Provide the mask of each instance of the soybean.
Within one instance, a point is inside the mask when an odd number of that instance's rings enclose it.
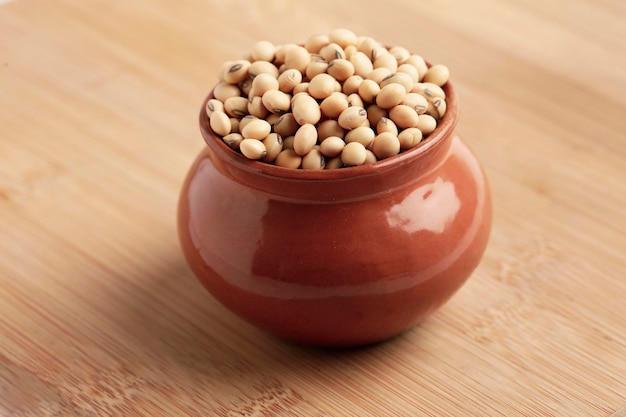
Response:
[[[389,115],[390,119],[394,122],[399,129],[404,129],[417,126],[418,120],[418,115],[416,111],[412,108],[406,105],[398,104],[400,105],[395,106],[389,111]]]
[[[263,162],[273,162],[281,151],[283,150],[283,142],[282,138],[279,134],[275,133],[271,133],[262,141],[266,149],[266,154],[263,158]]]
[[[431,67],[426,73],[422,81],[426,82],[433,83],[440,87],[446,84],[449,78],[450,73],[448,68],[445,65],[437,64]]]
[[[406,89],[400,84],[395,83],[391,83],[381,88],[379,93],[376,98],[376,104],[380,107],[385,109],[389,109],[399,104],[403,101],[406,94]]]
[[[340,155],[342,151],[346,144],[342,138],[335,136],[331,136],[324,139],[320,144],[320,152],[324,155],[328,157],[334,157]]]
[[[397,136],[390,132],[384,132],[377,135],[372,145],[372,151],[378,159],[382,159],[390,157],[395,155],[400,152],[400,142]]]
[[[426,136],[433,132],[436,127],[437,123],[435,118],[427,114],[419,116],[418,124],[415,126],[420,130],[421,130],[424,136]]]
[[[279,166],[288,168],[295,169],[299,168],[302,162],[302,157],[296,153],[293,149],[285,149],[278,155],[274,163]]]
[[[344,164],[354,166],[362,165],[365,161],[367,156],[365,147],[361,143],[357,142],[352,142],[346,144],[341,153],[341,159]]]
[[[244,138],[250,138],[254,139],[261,140],[267,137],[271,131],[271,125],[265,120],[260,119],[256,119],[249,122],[243,127],[241,132]]]
[[[231,128],[231,124],[228,115],[223,112],[214,111],[210,118],[210,126],[213,131],[220,136],[224,136],[230,133]]]
[[[320,108],[318,104],[313,97],[307,95],[303,95],[295,100],[292,105],[292,112],[296,121],[300,124],[316,124],[321,118],[321,112]]]
[[[352,106],[354,107],[349,107],[345,110],[339,115],[338,122],[341,127],[345,129],[353,129],[359,127],[363,122],[367,120],[367,112],[363,107]]]
[[[303,157],[301,163],[302,169],[319,170],[324,169],[325,163],[325,158],[323,154],[317,149],[312,149]]]
[[[294,136],[294,149],[297,154],[301,156],[305,155],[312,150],[317,142],[318,136],[317,130],[313,124],[303,124],[296,132]]]
[[[242,140],[239,146],[241,153],[249,159],[257,160],[263,158],[266,154],[266,149],[263,143],[260,140],[247,138]]]

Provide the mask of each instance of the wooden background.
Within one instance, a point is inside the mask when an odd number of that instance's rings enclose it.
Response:
[[[626,404],[626,4],[621,0],[508,0],[352,1],[64,0],[16,0],[0,4],[0,413],[1,417],[71,416],[607,416]],[[458,130],[482,161],[492,184],[495,214],[492,238],[482,264],[459,293],[421,326],[389,342],[364,349],[331,351],[302,348],[274,339],[231,314],[202,289],[183,260],[176,236],[175,215],[179,187],[193,159],[203,145],[196,123],[200,102],[215,82],[218,64],[245,54],[255,41],[295,42],[342,26],[392,45],[402,45],[450,68],[461,100],[462,114]]]

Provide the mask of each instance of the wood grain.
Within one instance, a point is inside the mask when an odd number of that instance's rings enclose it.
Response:
[[[83,416],[608,416],[626,404],[626,208],[626,7],[621,0],[581,1],[488,0],[373,3],[323,0],[307,3],[283,0],[226,2],[206,1],[14,0],[0,5],[0,416]],[[347,27],[390,44],[400,44],[450,68],[463,105],[459,130],[484,164],[494,193],[495,220],[491,241],[483,262],[461,292],[421,326],[387,343],[358,350],[330,351],[306,349],[281,342],[253,328],[224,309],[199,286],[181,256],[175,229],[176,200],[183,177],[202,144],[196,114],[221,62],[245,54],[255,41],[296,42],[337,27]]]

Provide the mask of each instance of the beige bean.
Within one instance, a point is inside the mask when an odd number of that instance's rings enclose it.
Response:
[[[357,52],[358,52],[356,45],[349,45],[344,48],[345,59],[350,61],[350,57]]]
[[[387,132],[396,135],[398,134],[398,129],[396,125],[392,120],[387,117],[381,117],[377,124],[376,125],[376,131],[379,133]]]
[[[361,83],[364,79],[360,76],[358,75],[354,75],[345,80],[342,87],[342,92],[347,95],[355,93],[359,92],[358,91],[358,89]]]
[[[364,126],[360,126],[346,133],[345,138],[346,143],[356,142],[360,143],[367,148],[371,145],[376,135],[375,131],[369,127]]]
[[[445,65],[437,64],[429,68],[424,77],[423,81],[435,84],[440,87],[446,84],[448,80],[450,75],[449,70]]]
[[[279,134],[275,133],[271,133],[262,141],[266,149],[266,154],[263,158],[263,162],[273,162],[279,154],[283,149],[283,143],[282,138]]]
[[[352,106],[357,107],[365,107],[365,104],[363,100],[358,93],[354,93],[347,96],[348,104],[350,108]]]
[[[265,120],[261,119],[257,119],[249,122],[242,128],[241,132],[245,139],[249,138],[254,139],[261,140],[267,137],[271,131],[271,125]]]
[[[412,65],[417,69],[419,76],[419,81],[421,81],[425,75],[428,70],[428,67],[424,59],[419,55],[411,55],[407,60],[405,63]]]
[[[436,119],[430,115],[426,114],[422,114],[424,115],[420,115],[417,126],[416,127],[421,130],[424,136],[428,135],[434,131],[437,125]]]
[[[242,118],[248,114],[248,101],[245,97],[237,96],[229,97],[224,103],[224,111],[231,117]]]
[[[353,129],[359,127],[367,118],[367,111],[363,107],[353,106],[343,111],[338,118],[338,122],[341,127],[345,129]]]
[[[279,75],[278,80],[278,89],[285,93],[293,93],[294,87],[302,82],[302,74],[298,70],[294,69],[287,69]]]
[[[329,64],[322,59],[318,60],[312,60],[308,65],[305,71],[305,76],[310,80],[316,76],[316,75],[326,73]]]
[[[372,151],[379,160],[393,156],[400,152],[400,142],[397,136],[390,132],[384,132],[378,134],[374,140],[372,147]]]
[[[405,88],[401,84],[393,83],[382,87],[379,93],[376,98],[376,104],[380,107],[385,109],[389,109],[399,104],[403,101],[406,94]]]
[[[419,81],[419,73],[416,67],[412,65],[404,63],[404,64],[399,65],[398,70],[395,72],[400,73],[404,73],[410,76],[414,83]]]
[[[267,74],[271,75],[276,79],[279,75],[279,71],[277,67],[272,63],[265,61],[256,61],[250,64],[248,71],[249,75],[252,79],[256,78],[259,74]]]
[[[326,159],[326,163],[324,168],[325,170],[336,169],[342,168],[344,165],[342,161],[340,156],[337,156],[337,157]]]
[[[243,136],[239,133],[231,133],[226,135],[222,138],[225,143],[232,149],[234,150],[238,150],[241,142],[243,140]]]
[[[284,138],[294,135],[297,130],[300,126],[295,119],[292,113],[285,113],[279,117],[276,121],[273,126],[273,130]]]
[[[388,113],[386,109],[381,108],[375,104],[371,104],[366,108],[368,115],[368,120],[372,126],[376,126],[381,118],[383,117],[387,117]]]
[[[369,79],[365,79],[360,85],[358,89],[358,93],[359,95],[365,103],[373,103],[376,97],[379,93],[381,89],[378,83]]]
[[[400,142],[400,149],[405,150],[414,147],[422,141],[423,137],[422,131],[415,127],[411,127],[403,130],[398,134],[398,138]]]
[[[378,161],[375,155],[371,150],[367,149],[366,150],[366,157],[364,162],[363,165],[371,164],[376,162]]]
[[[321,141],[320,146],[320,152],[324,155],[330,158],[335,157],[340,155],[342,151],[346,144],[342,138],[335,136],[330,136]]]
[[[303,157],[301,165],[302,169],[316,170],[320,170],[324,169],[325,163],[325,158],[323,154],[319,150],[314,148],[305,155]]]
[[[321,48],[319,54],[327,63],[335,59],[345,59],[345,53],[340,45],[332,42],[327,45]]]
[[[267,154],[266,149],[263,143],[259,140],[255,139],[245,138],[240,142],[239,149],[244,156],[249,159],[255,160],[262,159]]]
[[[326,46],[330,43],[328,35],[322,34],[317,34],[309,37],[305,42],[304,46],[308,52],[313,53],[319,53],[322,47]]]
[[[263,73],[258,75],[253,79],[251,89],[249,93],[250,97],[258,96],[262,96],[266,91],[273,90],[278,90],[279,84],[277,78],[270,74]]]
[[[315,76],[310,80],[308,90],[309,94],[313,97],[317,99],[323,99],[330,96],[334,92],[341,91],[341,86],[337,80],[330,75],[325,73],[322,73]]]
[[[262,98],[262,102],[266,109],[272,113],[284,113],[290,110],[291,102],[291,96],[279,90],[268,90],[263,94]]]
[[[341,138],[345,137],[345,131],[339,124],[337,120],[333,119],[329,119],[319,123],[317,128],[318,132],[318,139],[320,142],[324,140],[329,137],[334,136]]]
[[[366,148],[361,143],[357,142],[352,142],[346,144],[341,153],[341,158],[342,162],[346,165],[355,166],[361,165],[364,163],[367,156],[366,152]]]
[[[223,112],[218,112],[216,111],[212,113],[209,121],[211,129],[219,136],[224,136],[230,133],[231,128],[231,124],[229,118],[227,114]]]
[[[355,69],[355,74],[364,78],[368,76],[373,70],[373,64],[372,62],[365,53],[359,51],[351,56],[349,60],[353,65]]]
[[[271,62],[275,59],[276,47],[272,42],[262,40],[254,44],[251,51],[251,56],[254,61],[264,61]]]
[[[445,93],[442,88],[432,83],[427,83],[415,83],[413,87],[410,92],[416,93],[420,94],[424,96],[428,99],[431,100],[437,97],[445,99]]]
[[[286,54],[288,50],[294,47],[295,47],[299,46],[293,43],[286,43],[288,44],[278,45],[277,44],[276,48],[274,64],[278,67],[285,63],[286,58]]]
[[[438,97],[434,99],[431,102],[435,108],[436,108],[437,112],[436,118],[438,119],[442,118],[445,114],[447,109],[447,104],[445,100],[441,98]]]
[[[348,102],[347,97],[344,93],[338,92],[333,92],[320,103],[320,109],[322,113],[325,117],[334,119],[338,118],[342,111],[348,108]]]
[[[357,41],[357,35],[353,32],[347,29],[343,28],[339,28],[331,31],[328,36],[331,43],[335,43],[344,48],[350,45],[356,45]]]
[[[353,64],[349,60],[345,59],[336,59],[329,62],[326,70],[328,74],[341,83],[353,75],[354,75],[355,69]]]
[[[386,53],[379,54],[374,58],[373,65],[374,69],[380,68],[384,68],[388,69],[391,73],[395,73],[397,71],[398,65],[396,58],[385,50]]]
[[[358,50],[364,54],[365,54],[369,61],[374,59],[374,50],[382,45],[374,39],[370,37],[365,37],[360,39],[357,45]]]
[[[417,126],[418,120],[418,115],[416,111],[412,108],[406,105],[399,104],[390,109],[389,114],[389,118],[395,123],[399,130]]]
[[[393,74],[393,72],[387,68],[383,67],[381,67],[371,71],[366,78],[374,81],[380,85],[385,78],[392,74]]]
[[[218,101],[224,102],[230,97],[241,96],[241,91],[237,85],[230,84],[225,82],[220,82],[216,84],[213,90],[213,95]]]
[[[304,47],[300,46],[295,46],[290,48],[286,51],[284,64],[285,63],[287,69],[296,69],[302,73],[305,73],[306,69],[310,62],[310,54]]]
[[[264,119],[268,115],[269,111],[267,109],[263,104],[261,96],[254,96],[249,99],[248,104],[248,113],[260,119]]]
[[[307,154],[316,144],[318,139],[318,133],[316,127],[312,124],[303,124],[296,132],[294,136],[294,149],[298,155],[303,156]]]
[[[417,93],[407,93],[402,103],[403,104],[408,106],[412,108],[416,111],[418,115],[426,112],[429,103],[425,96]]]
[[[302,162],[302,157],[296,153],[293,149],[285,149],[276,157],[275,164],[278,166],[295,169],[299,168]]]
[[[239,123],[239,132],[241,132],[244,127],[250,122],[258,119],[258,117],[251,115],[247,115],[241,119]]]
[[[394,46],[389,49],[389,53],[394,56],[398,64],[399,65],[404,64],[409,58],[411,54],[410,53],[406,48],[399,46]]]
[[[303,94],[292,102],[292,112],[296,121],[300,124],[316,124],[321,119],[321,111],[319,106],[313,97]]]
[[[232,61],[224,73],[223,76],[225,82],[233,84],[238,84],[247,78],[248,78],[248,74],[251,63],[246,60],[239,60],[235,61]]]
[[[412,77],[408,74],[400,72],[396,72],[389,75],[382,80],[379,87],[383,87],[389,84],[396,83],[400,84],[404,87],[406,91],[410,91],[415,83]]]
[[[206,104],[205,108],[205,112],[209,118],[212,114],[212,113],[216,111],[220,112],[224,112],[224,104],[220,100],[214,99],[209,99]]]

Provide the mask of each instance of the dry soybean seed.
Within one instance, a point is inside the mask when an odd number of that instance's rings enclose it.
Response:
[[[354,75],[345,80],[342,87],[342,92],[347,95],[351,94],[359,92],[358,91],[358,89],[361,83],[364,79],[359,75]]]
[[[344,48],[345,59],[348,60],[349,60],[351,56],[357,52],[358,52],[356,45],[348,45],[348,46]]]
[[[360,85],[358,89],[358,93],[364,102],[369,103],[373,103],[381,88],[375,81],[369,79],[365,79]]]
[[[382,87],[379,93],[376,98],[376,104],[380,107],[385,109],[389,109],[399,104],[403,101],[406,94],[405,88],[401,84],[393,83]]]
[[[243,140],[243,136],[239,133],[231,133],[222,137],[223,140],[231,149],[238,150],[241,142]]]
[[[355,74],[364,78],[368,76],[373,70],[373,64],[366,54],[362,52],[357,52],[351,56],[349,60],[353,65],[355,70]]]
[[[339,45],[344,48],[350,45],[356,45],[357,41],[357,35],[351,31],[343,28],[339,28],[334,30],[329,33],[329,40],[331,43],[335,43]]]
[[[285,113],[278,118],[274,124],[273,127],[274,132],[282,136],[283,138],[294,135],[300,125],[296,121],[292,113]]]
[[[363,122],[367,120],[367,111],[363,107],[353,106],[343,111],[338,118],[338,122],[341,127],[348,130],[356,128],[362,125]]]
[[[431,100],[437,97],[445,99],[445,93],[442,88],[436,85],[437,84],[422,82],[424,83],[416,83],[413,87],[410,92],[416,93],[420,94],[424,96],[428,99]]]
[[[387,117],[381,117],[377,124],[376,125],[376,131],[379,133],[387,132],[396,135],[398,134],[398,129],[396,125],[392,120]]]
[[[413,147],[420,143],[423,137],[422,131],[415,127],[411,127],[403,130],[398,134],[398,138],[400,142],[400,149],[405,150]]]
[[[431,67],[426,73],[423,79],[424,82],[429,82],[437,85],[441,87],[448,81],[450,73],[448,68],[445,65],[437,64]]]
[[[334,119],[338,118],[342,111],[348,108],[348,103],[347,96],[340,92],[333,92],[330,96],[326,97],[320,104],[320,109],[322,113],[325,117]]]
[[[415,83],[412,77],[408,74],[400,72],[395,73],[391,74],[383,79],[380,84],[380,87],[383,87],[387,85],[392,83],[396,83],[400,84],[404,87],[406,91],[410,91]]]
[[[291,96],[279,90],[269,90],[264,93],[262,97],[262,102],[266,109],[273,113],[283,113],[287,112],[290,108],[291,102]]]
[[[275,45],[268,41],[258,41],[253,47],[251,52],[251,56],[254,61],[263,61],[272,62],[274,59],[276,51]]]
[[[298,70],[294,69],[287,69],[279,75],[278,80],[279,86],[279,90],[285,93],[292,93],[295,86],[296,86],[302,82],[302,74]]]
[[[383,54],[378,54],[373,62],[374,69],[381,68],[386,68],[393,73],[397,71],[398,65],[396,58],[392,55],[388,53],[381,53]]]
[[[325,73],[322,73],[315,76],[310,80],[309,85],[308,91],[311,96],[318,99],[324,99],[330,96],[334,92],[341,91],[341,85],[337,81],[337,80],[330,75]]]
[[[335,157],[340,155],[342,151],[346,144],[342,138],[335,136],[329,136],[323,140],[320,144],[320,152],[324,155],[330,158]]]
[[[240,144],[239,149],[244,156],[249,159],[255,160],[263,158],[266,154],[266,150],[264,144],[260,140],[247,138],[242,140]]]
[[[213,112],[224,112],[224,107],[223,103],[219,100],[215,99],[211,99],[207,101],[205,108],[207,116],[209,117],[211,116]]]
[[[328,65],[327,69],[327,73],[340,82],[344,81],[353,75],[355,71],[354,66],[349,60],[345,59],[336,59],[331,61]]]
[[[345,137],[345,130],[341,127],[336,119],[329,119],[322,122],[317,126],[318,134],[318,139],[320,142],[324,141],[327,137],[335,136],[341,138]]]
[[[251,65],[250,61],[244,60],[240,60],[236,61],[233,61],[223,74],[224,81],[228,83],[234,84],[238,84],[248,78],[248,72]]]
[[[313,53],[319,53],[322,47],[330,43],[328,36],[323,34],[318,34],[309,37],[305,42],[304,46],[308,52]]]
[[[321,116],[321,112],[320,108],[318,104],[313,97],[306,95],[302,95],[292,102],[292,111],[296,121],[300,124],[315,124],[320,121]]]
[[[428,67],[424,59],[419,55],[411,55],[407,60],[405,63],[412,65],[418,70],[419,77],[419,81],[421,81],[425,75],[428,70]]]
[[[275,164],[279,166],[289,168],[296,169],[300,167],[302,161],[302,157],[296,153],[293,149],[285,149],[276,157]]]
[[[213,94],[215,98],[224,103],[229,97],[235,97],[241,95],[241,91],[237,85],[230,84],[225,82],[220,82],[214,87]]]
[[[308,93],[308,89],[309,83],[307,82],[303,82],[296,86],[295,86],[292,93],[295,98],[295,95],[301,92],[305,92]]]
[[[316,127],[312,124],[304,124],[299,128],[295,134],[294,139],[294,149],[297,154],[301,156],[305,155],[316,145],[318,138],[318,133]]]
[[[346,165],[356,166],[361,165],[364,163],[367,156],[365,147],[361,143],[357,142],[352,142],[346,144],[341,153],[341,158],[342,162]]]
[[[395,155],[400,152],[400,142],[398,138],[395,134],[388,132],[384,132],[377,135],[372,145],[372,151],[378,159],[382,159],[390,157]]]
[[[325,163],[325,158],[323,154],[317,149],[312,149],[303,157],[302,162],[302,169],[320,170],[324,169]]]
[[[240,119],[239,126],[239,132],[241,132],[244,127],[250,122],[258,119],[256,116],[250,115],[248,115]]]
[[[266,120],[260,119],[252,120],[243,127],[241,132],[245,139],[249,138],[254,139],[261,140],[265,138],[270,134],[271,130],[271,126]]]
[[[297,47],[298,45],[292,43],[288,43],[288,44],[281,45],[277,45],[276,48],[275,59],[274,64],[278,67],[285,63],[286,55],[287,51],[293,47]]]
[[[233,117],[242,118],[248,114],[248,100],[244,97],[239,96],[235,97],[229,97],[224,103],[224,110],[229,116]]]
[[[427,114],[419,115],[418,123],[416,127],[422,131],[423,136],[427,136],[429,134],[433,132],[436,127],[437,123],[435,118]]]
[[[412,108],[406,105],[399,104],[401,105],[394,106],[389,112],[389,116],[391,120],[395,123],[399,130],[417,126],[418,120],[418,115],[416,111]]]
[[[283,150],[283,143],[282,138],[279,134],[275,133],[271,133],[262,141],[266,149],[266,154],[263,158],[263,162],[273,162],[281,151]]]
[[[353,106],[356,107],[365,107],[365,103],[364,103],[362,98],[361,97],[358,93],[349,94],[347,98],[349,107]]]
[[[305,71],[306,78],[310,80],[319,74],[325,73],[328,67],[328,63],[322,59],[318,60],[312,60],[308,65]]]
[[[409,75],[413,81],[414,83],[419,81],[419,74],[417,68],[412,65],[408,64],[404,63],[406,64],[399,65],[399,66],[396,72],[399,73],[404,73]]]
[[[250,99],[248,103],[248,113],[260,119],[264,119],[268,115],[269,111],[267,109],[263,104],[261,96],[255,96]]]
[[[371,105],[367,107],[368,120],[369,120],[371,126],[376,126],[382,117],[386,117],[389,115],[388,114],[387,110],[381,108],[377,105],[375,104],[371,104]]]
[[[374,81],[379,84],[381,84],[384,79],[393,73],[391,70],[385,67],[381,67],[373,70],[367,75],[366,79],[369,79]]]
[[[319,54],[327,63],[335,59],[345,59],[345,53],[340,45],[336,43],[331,42],[320,50]]]
[[[372,143],[376,135],[375,131],[369,127],[362,126],[348,132],[345,136],[345,143],[357,142],[361,143],[364,147],[368,148]]]
[[[439,119],[443,117],[444,116],[447,109],[447,105],[445,100],[441,98],[435,98],[432,102],[433,106],[436,108],[437,112],[437,117],[435,118]]]
[[[426,112],[429,103],[425,96],[417,93],[407,93],[402,103],[403,104],[408,106],[412,108],[416,111],[418,115]]]
[[[357,45],[358,50],[363,53],[368,57],[368,60],[373,60],[374,54],[375,49],[379,47],[380,43],[370,37],[365,37],[359,41]]]
[[[411,54],[410,53],[406,48],[399,46],[394,46],[389,49],[389,53],[395,57],[398,64],[399,65],[404,64],[409,58]]]
[[[338,169],[343,167],[344,165],[342,161],[340,156],[336,156],[338,157],[331,158],[326,160],[326,163],[324,169],[328,170],[331,169]]]
[[[293,46],[288,49],[285,54],[285,64],[287,69],[296,69],[302,73],[305,73],[306,69],[310,62],[310,54],[304,47],[300,46]]]
[[[363,165],[370,164],[377,162],[377,159],[375,155],[371,150],[367,149],[366,152],[366,158],[363,164]]]
[[[267,73],[257,75],[252,82],[252,86],[249,95],[251,97],[258,96],[262,96],[266,91],[273,90],[278,90],[279,84],[277,78],[272,75]]]
[[[261,74],[267,74],[271,75],[276,79],[279,75],[279,71],[277,67],[273,64],[269,62],[265,61],[254,61],[250,66],[248,70],[249,75],[251,78],[255,78]]]
[[[223,112],[219,112],[215,111],[217,112],[213,112],[210,118],[210,127],[216,134],[220,136],[224,136],[230,133],[231,128],[231,124],[229,118],[227,114]]]

